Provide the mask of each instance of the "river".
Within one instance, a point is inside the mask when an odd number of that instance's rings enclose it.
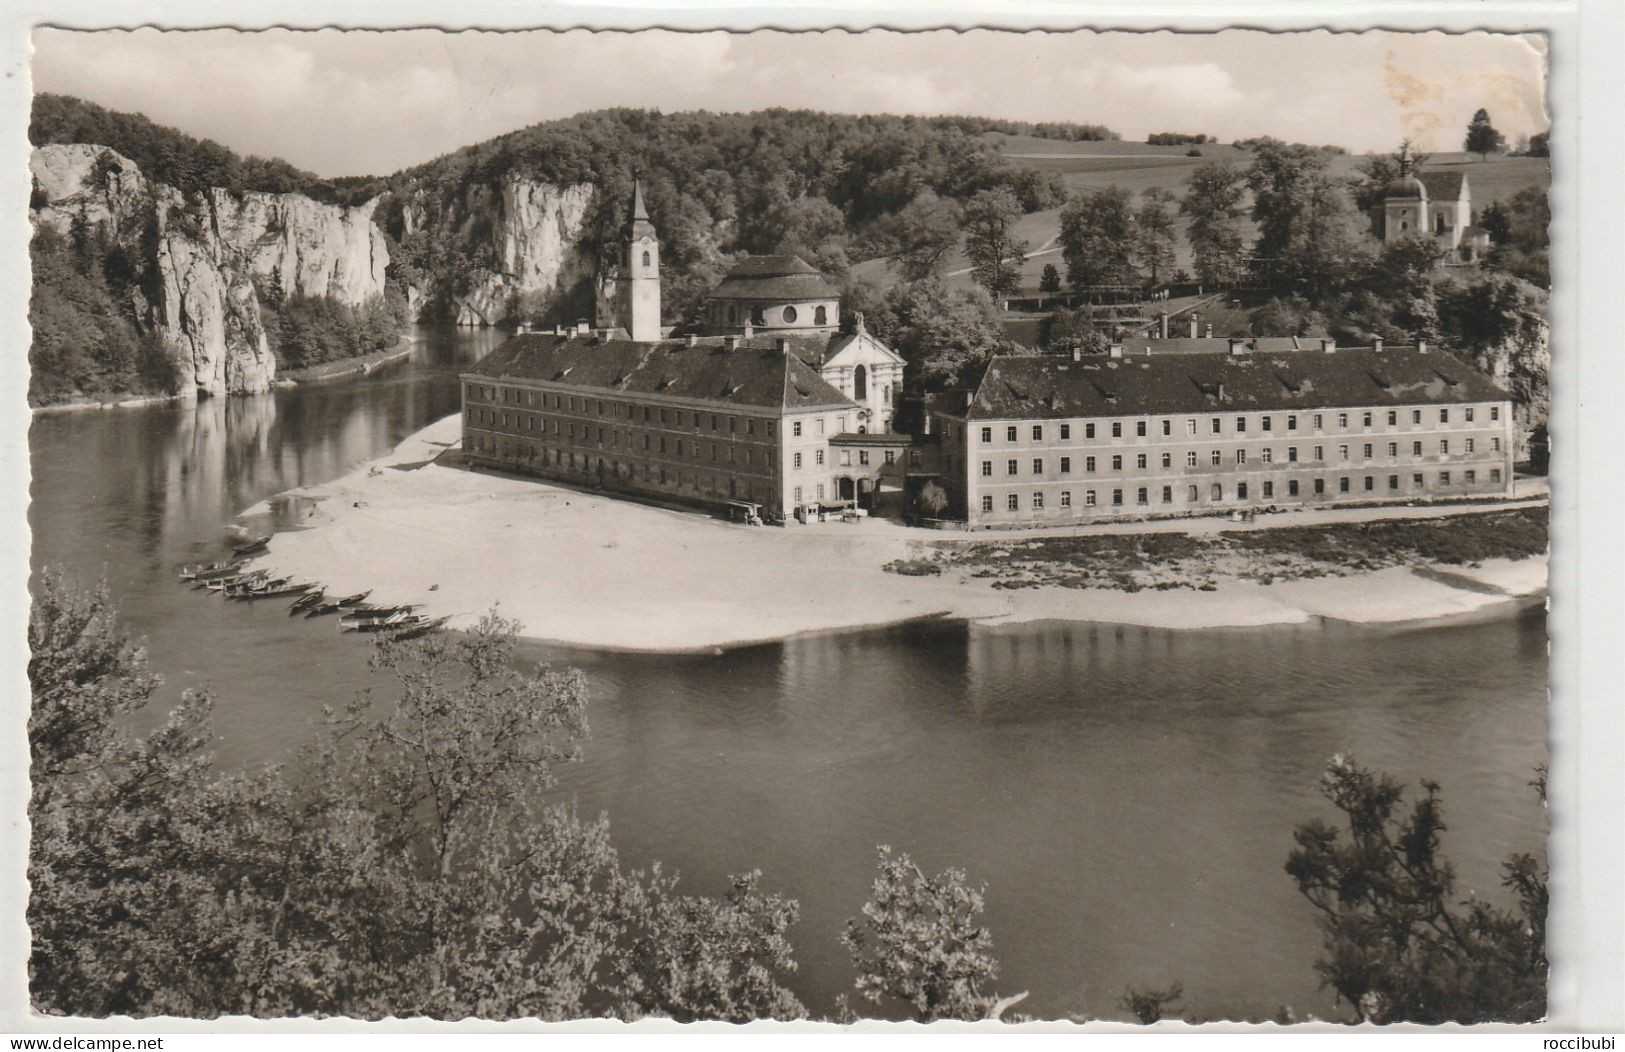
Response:
[[[686,890],[721,892],[726,874],[760,867],[766,887],[800,899],[797,990],[816,1015],[852,982],[839,931],[866,899],[877,843],[908,851],[931,872],[953,864],[987,886],[987,919],[1002,965],[999,992],[1031,991],[1022,1010],[1050,1018],[1080,1012],[1117,1018],[1123,989],[1183,983],[1186,1008],[1207,1017],[1271,1017],[1280,1005],[1324,1018],[1342,1016],[1312,970],[1320,945],[1313,915],[1282,869],[1296,822],[1334,815],[1314,787],[1327,758],[1340,751],[1413,784],[1426,777],[1441,783],[1460,889],[1499,898],[1498,860],[1515,851],[1539,851],[1546,828],[1528,781],[1545,757],[1546,618],[1537,608],[1480,624],[1384,630],[1336,624],[1184,633],[1086,624],[993,629],[941,622],[686,657],[534,649],[534,657],[581,666],[590,675],[592,739],[559,786],[588,814],[607,811],[622,858],[637,866],[658,859],[683,872]],[[105,577],[131,634],[144,638],[168,699],[187,687],[214,692],[219,757],[232,766],[278,756],[305,738],[320,707],[368,686],[367,646],[324,619],[289,618],[281,603],[227,604],[176,585],[175,567],[220,556],[236,512],[293,486],[326,482],[457,408],[456,371],[500,341],[498,334],[420,331],[412,358],[368,378],[301,386],[259,397],[38,416],[31,428],[33,560],[90,581]],[[294,525],[285,511],[255,527]]]

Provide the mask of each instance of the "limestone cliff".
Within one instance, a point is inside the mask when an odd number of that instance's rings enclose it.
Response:
[[[187,384],[182,393],[216,395],[267,391],[275,374],[275,361],[262,324],[254,282],[275,279],[287,295],[325,296],[356,306],[383,295],[389,256],[385,237],[372,220],[376,202],[348,208],[320,203],[296,194],[246,193],[238,196],[217,188],[189,200],[174,188],[148,181],[131,160],[94,144],[55,144],[35,149],[30,163],[34,178],[33,222],[65,234],[94,230],[120,246],[146,276],[130,290],[138,320],[161,334]]]
[[[582,245],[594,200],[594,187],[588,184],[560,186],[507,173],[496,187],[477,185],[466,188],[448,200],[413,190],[400,202],[398,235],[403,239],[434,238],[443,244],[465,242],[461,249],[472,264],[455,275],[455,290],[417,289],[413,291],[425,305],[440,302],[444,314],[461,326],[493,325],[538,312],[583,275],[592,273],[597,261]]]

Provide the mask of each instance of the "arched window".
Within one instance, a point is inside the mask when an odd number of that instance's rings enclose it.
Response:
[[[798,315],[796,308],[792,305],[788,305],[783,308],[782,315],[783,321],[787,324],[793,324],[796,322]]]
[[[814,319],[815,325],[822,326],[827,324],[827,308],[821,305],[815,308]]]
[[[865,366],[859,364],[854,370],[854,400],[862,401],[867,399],[867,375]]]
[[[647,251],[642,252],[642,265],[646,268],[651,265],[651,254]]]

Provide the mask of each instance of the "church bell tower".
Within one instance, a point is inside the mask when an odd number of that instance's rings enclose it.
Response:
[[[622,230],[622,256],[616,286],[616,293],[619,321],[634,342],[651,342],[661,339],[660,313],[659,241],[645,206],[640,181],[635,176],[628,220]]]

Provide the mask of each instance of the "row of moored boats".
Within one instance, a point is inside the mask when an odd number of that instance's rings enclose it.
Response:
[[[415,605],[382,606],[368,603],[369,591],[346,596],[329,596],[323,587],[285,577],[274,577],[266,569],[248,570],[244,558],[234,558],[208,565],[184,568],[179,572],[182,581],[238,601],[294,597],[288,615],[311,617],[337,613],[342,630],[382,634],[392,639],[412,639],[443,627],[450,617],[430,618],[418,612]]]

